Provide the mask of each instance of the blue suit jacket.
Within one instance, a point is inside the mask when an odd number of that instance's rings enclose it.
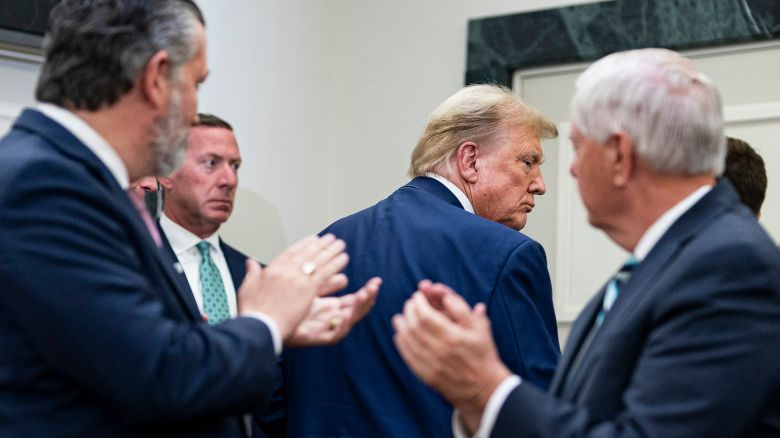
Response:
[[[676,222],[634,271],[575,370],[571,365],[601,306],[604,290],[596,295],[575,322],[569,343],[548,395],[530,385],[520,384],[503,404],[492,437],[638,436],[659,437],[697,437],[780,436],[780,325],[780,253],[726,180],[720,183]]]
[[[281,372],[281,362],[277,360],[277,372],[274,393],[269,406],[264,403],[258,404],[258,408],[253,410],[254,414],[253,437],[257,438],[270,437],[285,437],[284,390]],[[220,237],[219,242],[226,261],[231,278],[237,293],[246,273],[246,264],[247,256],[226,243]],[[188,281],[183,271],[173,268],[177,273],[176,277],[181,289],[191,292],[187,297],[187,305],[195,312],[200,313],[193,295]],[[157,220],[158,229],[162,240],[162,250],[168,262],[172,266],[178,263],[178,259],[170,244],[164,231]]]
[[[276,370],[271,336],[265,324],[250,318],[238,318],[211,329],[187,303],[191,292],[181,289],[126,194],[96,156],[63,127],[36,111],[27,110],[20,116],[9,135],[0,141],[0,328],[0,436],[110,436],[197,435],[238,436],[241,432],[240,412],[247,412],[270,398]]]
[[[465,211],[451,192],[434,179],[423,177],[413,180],[376,205],[336,222],[325,230],[345,240],[351,261],[345,271],[355,288],[374,276],[381,276],[384,282],[372,312],[337,346],[286,351],[284,364],[288,404],[288,436],[369,437],[437,437],[450,435],[451,408],[441,397],[416,378],[400,357],[393,343],[392,316],[399,313],[421,279],[445,282],[461,293],[471,305],[481,302],[486,303],[501,357],[511,369],[538,385],[546,387],[552,376],[559,354],[555,317],[552,304],[550,283],[544,251],[540,245],[523,234]]]

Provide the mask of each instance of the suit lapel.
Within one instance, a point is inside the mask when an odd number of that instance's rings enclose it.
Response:
[[[94,154],[91,150],[69,131],[59,124],[37,111],[28,109],[23,112],[15,123],[15,128],[22,129],[35,133],[43,137],[62,155],[84,165],[102,187],[107,190],[106,194],[125,219],[130,227],[130,233],[141,245],[147,256],[156,261],[160,274],[174,291],[174,294],[181,296],[182,292],[171,270],[153,240],[128,195],[121,187],[109,170]],[[192,314],[191,309],[184,305],[186,312],[196,320],[201,320],[198,313]],[[99,190],[99,186],[94,189]]]
[[[573,371],[571,368],[590,331],[597,314],[600,309],[605,291],[605,287],[603,287],[591,300],[575,321],[570,334],[565,351],[558,366],[549,390],[550,393],[559,396],[566,389],[564,383],[566,382],[568,374]]]
[[[635,269],[630,279],[622,289],[619,298],[610,311],[610,317],[605,319],[603,328],[607,328],[630,316],[641,301],[647,296],[653,285],[674,262],[688,243],[692,240],[716,218],[725,214],[727,209],[740,205],[740,200],[730,183],[726,180],[722,180],[707,194],[677,220],[661,238],[646,257]]]
[[[634,270],[631,277],[621,289],[618,297],[601,326],[596,330],[588,347],[584,352],[578,366],[568,384],[561,392],[566,400],[576,401],[584,384],[595,370],[595,366],[607,346],[602,339],[609,338],[609,333],[619,327],[623,321],[630,320],[630,316],[626,315],[637,307],[638,302],[648,296],[652,286],[651,281],[658,278],[674,259],[679,248],[678,241],[671,241],[667,244],[657,246],[651,252]],[[605,288],[601,288],[600,298],[594,307],[590,328],[596,315],[601,307]]]
[[[246,257],[236,250],[227,244],[220,238],[219,242],[229,270],[233,284],[237,294],[240,285],[243,281],[246,271]]]
[[[169,242],[165,233],[157,220],[156,225],[160,233],[162,244],[160,252],[164,260],[164,265],[171,274],[178,287],[176,289],[178,298],[181,304],[193,318],[201,319],[199,310],[189,283],[176,255],[173,250]]]
[[[126,193],[122,192],[124,196],[125,210],[129,210],[128,214],[131,218],[130,221],[138,238],[144,240],[144,247],[152,249],[153,256],[156,261],[161,274],[171,289],[176,300],[181,307],[193,321],[201,321],[202,319],[196,305],[193,308],[194,298],[184,275],[178,273],[170,262],[168,256],[163,253],[163,247],[158,249],[149,232]],[[184,282],[180,281],[184,277]]]
[[[637,267],[630,278],[621,290],[618,298],[591,342],[567,388],[559,389],[566,400],[576,401],[580,391],[606,347],[603,340],[627,321],[631,321],[645,299],[653,295],[653,285],[674,262],[687,244],[717,217],[723,215],[727,209],[740,204],[738,196],[729,182],[723,179],[706,195],[674,223]],[[596,313],[600,307],[601,300],[594,299],[590,304],[599,303],[593,308],[589,307],[587,318],[591,325]],[[603,297],[603,288],[599,296]]]

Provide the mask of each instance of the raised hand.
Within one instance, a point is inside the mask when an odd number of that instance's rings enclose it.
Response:
[[[277,323],[283,340],[288,341],[297,327],[308,313],[314,299],[320,295],[332,293],[346,286],[346,277],[338,273],[347,265],[348,257],[344,251],[344,242],[329,234],[321,237],[311,236],[302,239],[283,252],[263,270],[255,261],[248,261],[245,278],[239,289],[238,300],[239,313],[250,312],[261,312],[271,317]]]
[[[461,418],[468,430],[474,431],[478,428],[484,408],[493,392],[503,380],[511,374],[500,360],[491,333],[490,322],[486,315],[486,307],[481,302],[472,309],[456,292],[444,285],[424,281],[419,284],[418,289],[405,304],[403,313],[393,317],[393,325],[397,332],[394,341],[402,357],[417,376],[440,393],[460,411]]]
[[[353,326],[369,312],[375,302],[381,282],[380,278],[376,277],[371,279],[360,289],[354,293],[338,297],[323,297],[315,298],[309,312],[296,329],[286,345],[291,346],[302,346],[325,345],[337,342],[347,335]]]

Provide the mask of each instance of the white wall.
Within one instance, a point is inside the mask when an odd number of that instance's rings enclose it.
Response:
[[[402,0],[387,1],[365,0],[198,0],[206,18],[210,75],[201,90],[200,110],[224,117],[234,125],[245,162],[242,166],[236,211],[222,232],[226,239],[254,257],[268,261],[284,247],[306,234],[316,233],[337,218],[373,204],[407,180],[405,174],[410,153],[432,109],[464,84],[468,19],[586,3],[594,0],[438,0],[434,1]],[[0,57],[0,129],[6,128],[18,106],[32,104],[37,65]]]
[[[587,1],[556,0],[458,0],[436,1],[402,0],[386,1],[343,0],[339,2],[341,14],[334,21],[336,32],[332,49],[335,73],[332,78],[331,153],[329,166],[331,182],[327,214],[323,219],[327,222],[370,205],[383,198],[409,178],[405,176],[411,152],[432,110],[447,97],[463,86],[466,60],[467,25],[468,19],[553,8]]]
[[[268,260],[286,245],[307,234],[317,232],[337,218],[373,204],[407,180],[405,175],[410,153],[432,109],[464,84],[467,19],[589,2],[585,0],[501,0],[377,1],[355,0],[231,0],[229,10],[221,0],[199,0],[207,20],[211,74],[201,93],[201,109],[226,117],[235,125],[244,158],[237,209],[223,232],[225,238],[261,260]]]
[[[331,24],[334,12],[334,3],[322,1],[279,0],[200,0],[206,18],[210,74],[201,91],[200,110],[216,114],[230,121],[235,128],[244,160],[240,174],[240,183],[235,214],[223,231],[225,239],[259,259],[268,261],[293,239],[319,231],[323,223],[322,215],[327,208],[328,171],[327,167],[329,119],[331,64]]]

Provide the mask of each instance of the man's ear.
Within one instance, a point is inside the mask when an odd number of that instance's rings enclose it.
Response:
[[[165,191],[170,191],[173,185],[172,182],[171,178],[165,177],[158,177],[159,182],[163,187]]]
[[[144,98],[153,108],[158,109],[165,107],[169,99],[172,85],[171,80],[171,67],[169,55],[167,51],[162,50],[155,53],[147,63],[139,82],[141,92]]]
[[[618,187],[623,187],[627,184],[635,170],[635,162],[636,158],[634,150],[634,144],[630,135],[624,131],[612,134],[609,138],[607,147],[609,147],[612,155],[612,176],[613,184]]]
[[[473,185],[478,179],[477,160],[479,156],[479,146],[476,142],[468,141],[461,144],[456,151],[456,160],[457,170],[461,178],[466,182]]]

